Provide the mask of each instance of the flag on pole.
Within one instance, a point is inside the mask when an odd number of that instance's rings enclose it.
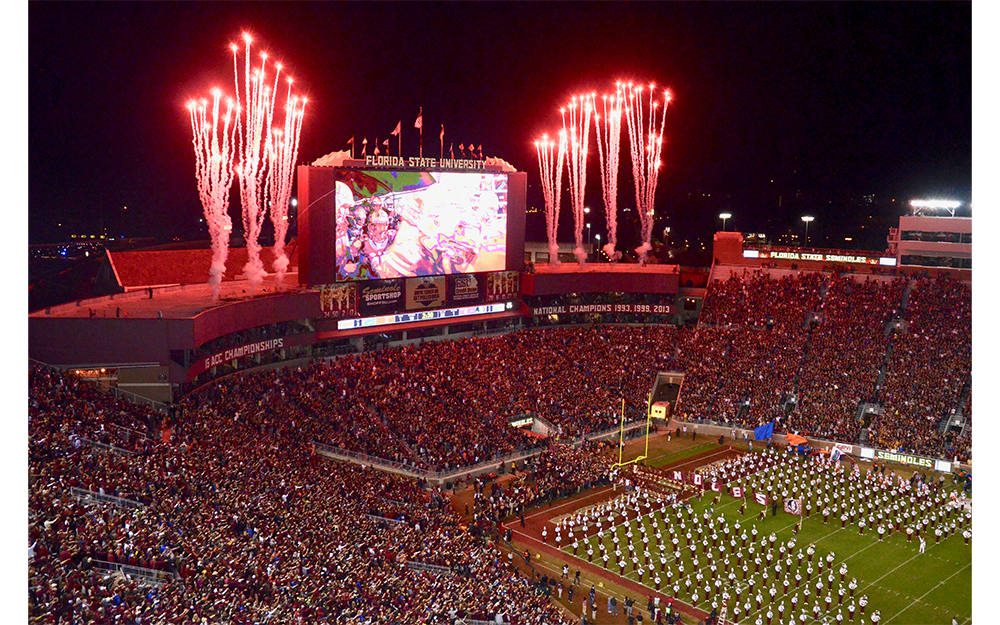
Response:
[[[389,140],[388,138],[382,142],[382,145],[388,146],[389,144]]]
[[[450,158],[452,159],[456,158],[454,156],[454,148],[453,141],[450,145]]]
[[[377,145],[376,146],[374,149],[374,155],[379,155],[379,149]]]
[[[478,148],[479,156],[480,160],[481,159],[483,158],[482,153],[482,144],[480,144]]]
[[[394,136],[398,135],[401,131],[401,121],[397,122],[397,125],[390,135]]]
[[[352,136],[347,143],[349,144],[347,145],[353,145],[354,140],[354,136]]]
[[[744,494],[743,487],[739,486],[732,486],[731,489],[731,493],[734,498],[743,498]]]
[[[693,484],[697,486],[701,486],[703,483],[703,476],[700,474],[695,473],[692,477]]]
[[[441,141],[443,142],[444,132],[444,126],[442,123],[441,127],[440,136]]]
[[[715,492],[720,492],[721,494],[722,488],[722,483],[716,480],[713,480],[710,484],[710,489]]]
[[[758,427],[754,429],[755,440],[764,440],[772,438],[775,421],[769,423]]]
[[[418,129],[422,129],[423,122],[422,121],[422,107],[420,107],[420,111],[417,118],[416,119],[414,125],[414,127]]]
[[[671,474],[672,479],[679,482],[683,482],[683,474],[681,471],[673,470]]]
[[[801,516],[802,514],[802,498],[796,499],[790,498],[785,500],[784,505],[784,511],[790,514]]]
[[[768,504],[768,497],[766,493],[762,492],[756,492],[755,490],[753,497],[754,501],[759,504],[765,506]]]

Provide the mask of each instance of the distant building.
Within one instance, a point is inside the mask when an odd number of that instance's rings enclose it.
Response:
[[[911,214],[900,217],[898,228],[891,228],[888,238],[889,248],[896,256],[898,267],[927,267],[966,270],[972,270],[972,214],[966,211],[969,216],[956,216],[956,210],[947,208],[936,211],[932,211],[918,206],[911,209]]]

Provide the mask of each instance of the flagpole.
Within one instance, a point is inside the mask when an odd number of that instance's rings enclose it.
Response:
[[[651,413],[647,412],[647,420],[646,437],[645,450],[644,454],[648,459],[648,453],[649,433],[651,421]],[[623,400],[623,412],[624,410],[624,398]]]
[[[619,466],[622,465],[622,457],[624,441],[623,439],[624,433],[624,422],[625,418],[624,407],[624,398],[623,401],[623,408],[621,420],[620,438],[619,447]]]

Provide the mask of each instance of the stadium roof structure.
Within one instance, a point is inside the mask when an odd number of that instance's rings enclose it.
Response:
[[[126,292],[164,286],[205,284],[208,280],[212,257],[212,249],[194,249],[147,250],[106,252],[116,286]],[[228,282],[243,280],[241,272],[247,261],[248,254],[245,247],[229,249],[223,281]],[[290,273],[296,275],[298,264],[298,249],[294,242],[285,248],[288,256]],[[275,257],[271,246],[261,250],[261,261],[269,268]],[[297,276],[293,275],[294,280],[297,284]]]

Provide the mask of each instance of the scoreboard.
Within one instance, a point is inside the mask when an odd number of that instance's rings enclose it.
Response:
[[[504,309],[500,304],[520,298],[520,278],[524,256],[526,174],[476,162],[478,169],[439,170],[374,167],[371,162],[345,167],[299,166],[298,171],[300,284],[320,291],[321,318],[338,319],[339,330],[483,314]]]

